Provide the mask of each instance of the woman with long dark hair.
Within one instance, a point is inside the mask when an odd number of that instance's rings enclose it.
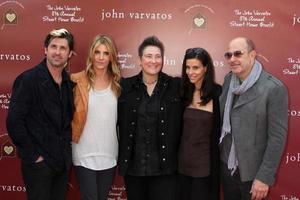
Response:
[[[179,174],[180,196],[181,200],[197,200],[201,199],[206,200],[215,199],[219,199],[219,157],[218,144],[220,124],[219,102],[218,99],[221,92],[221,86],[215,83],[215,73],[212,59],[208,52],[202,48],[192,48],[186,50],[185,56],[183,61],[182,70],[182,94],[185,107],[183,118],[183,129],[179,153],[179,162],[178,168]]]

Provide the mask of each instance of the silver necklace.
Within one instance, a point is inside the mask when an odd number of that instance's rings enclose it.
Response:
[[[151,85],[156,83],[157,81],[157,79],[151,82],[146,82],[144,79],[143,82],[144,84]]]

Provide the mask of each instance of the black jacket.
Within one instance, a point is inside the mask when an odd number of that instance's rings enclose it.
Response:
[[[63,84],[66,86],[67,94],[65,94],[67,105],[62,112],[62,103],[60,99],[60,95],[59,90],[46,66],[46,60],[43,60],[40,64],[24,72],[17,77],[13,85],[12,94],[6,123],[9,135],[13,141],[17,148],[19,156],[24,163],[34,163],[40,154],[48,165],[57,170],[62,170],[71,167],[71,128],[70,124],[73,114],[73,83],[71,82],[67,73],[63,70]]]
[[[160,166],[162,174],[163,175],[175,173],[177,169],[177,156],[181,134],[183,104],[180,97],[180,79],[171,77],[161,72],[159,76],[159,84],[162,84],[159,99],[158,131],[157,132],[159,139],[158,149],[160,162]],[[132,159],[132,152],[135,140],[137,117],[137,112],[143,91],[141,87],[142,74],[141,73],[137,75],[126,79],[122,79],[121,84],[122,91],[118,103],[118,115],[119,137],[119,156],[118,161],[120,174],[125,176],[128,166]]]

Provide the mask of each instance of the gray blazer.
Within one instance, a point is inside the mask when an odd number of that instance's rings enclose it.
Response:
[[[265,71],[263,70],[257,82],[250,89],[240,96],[231,111],[231,128],[233,137],[234,137],[240,175],[242,181],[250,181],[257,179],[269,185],[273,184],[275,180],[276,171],[280,161],[284,148],[286,139],[288,122],[288,95],[287,90],[283,83]],[[224,109],[232,73],[229,73],[225,78],[222,91],[223,91],[220,97],[220,104],[221,118],[223,118]]]

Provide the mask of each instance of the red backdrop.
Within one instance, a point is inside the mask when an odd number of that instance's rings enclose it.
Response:
[[[5,124],[12,83],[18,74],[40,62],[44,55],[43,46],[44,37],[51,29],[64,27],[70,30],[74,34],[76,41],[76,56],[72,58],[70,72],[76,72],[84,68],[89,44],[95,35],[101,33],[106,34],[114,38],[119,50],[119,60],[121,64],[123,76],[135,75],[140,69],[138,61],[137,48],[140,42],[147,36],[156,35],[164,42],[166,49],[164,71],[173,75],[179,75],[181,71],[181,66],[184,53],[187,48],[199,46],[208,50],[213,57],[217,75],[217,81],[222,84],[224,75],[229,71],[223,56],[231,39],[238,36],[245,36],[253,39],[256,44],[260,57],[265,69],[281,79],[288,87],[290,100],[289,109],[289,122],[288,141],[277,176],[277,180],[269,195],[271,199],[296,200],[300,199],[300,172],[299,168],[300,158],[299,140],[300,96],[296,86],[299,82],[300,60],[300,42],[299,38],[300,28],[300,0],[290,0],[282,1],[278,0],[268,1],[255,0],[251,1],[227,0],[172,0],[155,0],[151,1],[139,0],[116,0],[111,2],[100,0],[81,1],[71,0],[65,1],[61,0],[43,1],[26,0],[21,1],[1,0],[0,5],[0,129],[0,200],[17,199],[25,199],[25,188],[21,178],[19,160],[16,155],[16,150],[8,136]],[[117,176],[108,199],[115,200],[126,199],[125,191],[121,178]],[[70,188],[67,199],[79,199],[79,191],[73,173],[71,173]]]

